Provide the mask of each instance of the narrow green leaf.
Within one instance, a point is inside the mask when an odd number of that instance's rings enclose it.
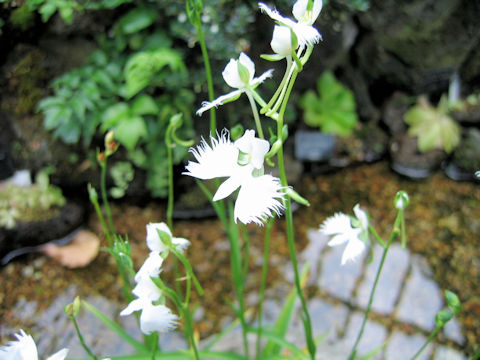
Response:
[[[262,328],[261,333],[263,337],[269,340],[269,343],[273,343],[280,349],[284,348],[290,350],[292,354],[294,354],[301,359],[309,359],[309,355],[298,348],[293,344],[287,341],[281,336],[272,331],[267,330]],[[260,332],[260,329],[252,328],[248,328],[248,332],[256,333]],[[271,356],[279,355],[279,353],[271,354],[266,354],[265,351],[261,358],[264,359],[264,357]]]
[[[99,310],[95,307],[84,300],[82,300],[82,305],[105,325],[108,327],[138,351],[142,353],[148,353],[149,350],[142,344],[132,337],[119,325],[107,317]],[[150,359],[152,354],[149,354]]]

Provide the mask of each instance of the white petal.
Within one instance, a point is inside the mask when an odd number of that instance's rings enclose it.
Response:
[[[275,53],[284,56],[292,55],[291,54],[295,49],[292,48],[292,40],[290,27],[275,25],[271,42],[270,44],[272,49]]]
[[[223,105],[223,104],[236,99],[244,92],[244,89],[238,89],[240,90],[235,90],[219,97],[215,100],[211,102],[204,101],[201,108],[197,110],[196,114],[198,115],[202,115],[206,110],[208,110],[213,107],[218,107],[219,105]]]
[[[69,350],[65,348],[60,350],[46,359],[47,360],[61,360],[65,359],[67,355]]]
[[[235,191],[241,185],[242,181],[242,177],[237,175],[234,175],[229,178],[220,185],[218,189],[213,198],[213,201],[216,201],[221,200],[225,198]]]
[[[149,278],[142,278],[136,285],[132,291],[133,294],[139,298],[144,299],[142,300],[156,301],[162,296],[162,292],[153,281]]]
[[[317,29],[310,25],[302,23],[297,23],[292,26],[292,28],[296,35],[300,46],[309,45],[313,45],[317,43],[322,39],[321,35]]]
[[[259,169],[263,167],[264,160],[265,156],[268,152],[270,147],[270,145],[268,141],[263,139],[255,138],[253,141],[252,145],[251,162],[253,166],[257,169]]]
[[[341,263],[343,265],[348,261],[354,261],[365,249],[365,243],[356,237],[351,239],[350,239],[343,253]]]
[[[123,310],[120,312],[120,316],[126,316],[132,314],[133,312],[142,310],[144,306],[146,303],[144,299],[138,298],[140,299],[135,299],[129,303],[127,307]]]
[[[269,17],[283,25],[285,25],[289,27],[293,27],[296,23],[296,22],[288,18],[282,16],[277,10],[273,10],[263,3],[259,3],[259,7],[261,11],[266,13]]]
[[[158,234],[158,230],[165,232],[171,238],[172,236],[171,231],[165,223],[149,223],[146,227],[146,242],[148,247],[151,251],[155,251],[160,252],[166,250],[166,247],[161,240]]]
[[[312,25],[318,17],[321,11],[323,5],[322,0],[314,0],[313,6],[311,14],[306,15],[308,3],[308,0],[296,0],[298,1],[294,4],[292,12],[295,18],[300,22],[304,22],[308,25]]]
[[[141,331],[145,334],[149,334],[155,331],[162,332],[160,333],[167,332],[173,330],[176,326],[178,322],[178,317],[170,311],[170,309],[162,305],[146,304],[142,311],[140,318],[140,323]]]
[[[176,245],[177,250],[181,251],[182,252],[187,249],[190,244],[190,241],[186,239],[182,238],[178,238],[174,237],[172,240],[172,242],[175,246]]]
[[[362,227],[364,230],[368,229],[368,217],[365,211],[364,211],[360,208],[359,204],[356,204],[353,210],[357,219],[361,221]]]
[[[237,62],[239,61],[231,58],[229,62],[226,66],[222,73],[222,75],[226,83],[231,87],[239,89],[246,87],[244,83],[241,79],[239,75]]]
[[[270,69],[265,72],[259,77],[254,78],[251,82],[250,85],[254,88],[266,80],[266,79],[271,77],[273,72],[273,69]]]
[[[253,79],[255,72],[255,65],[253,61],[244,53],[242,52],[239,57],[239,61],[242,65],[246,67],[249,73],[249,85]]]
[[[19,334],[15,334],[17,341],[10,341],[7,346],[0,346],[0,358],[3,360],[38,360],[38,356],[36,344],[31,336],[27,334],[21,329]]]
[[[163,262],[163,258],[161,257],[159,252],[152,251],[144,262],[144,263],[135,276],[135,281],[138,282],[145,278],[156,277],[159,275],[161,267]]]
[[[253,222],[261,226],[267,217],[273,217],[275,212],[278,216],[283,212],[284,206],[280,200],[284,197],[283,188],[278,179],[270,175],[265,175],[258,177],[253,177],[246,182],[242,183],[235,205],[234,212],[235,221],[239,220],[245,224]]]
[[[339,233],[331,238],[331,239],[328,243],[329,246],[335,246],[340,245],[348,241],[349,241],[350,238],[348,233]]]
[[[206,141],[202,139],[201,144],[195,148],[190,148],[190,150],[194,155],[198,162],[189,161],[185,168],[189,171],[183,173],[183,174],[195,177],[204,180],[219,177],[227,177],[231,176],[237,171],[238,167],[237,161],[238,159],[238,148],[230,141],[228,132],[224,130],[218,139],[211,137],[212,146],[208,145]]]
[[[326,219],[321,226],[320,229],[321,232],[327,235],[332,235],[344,233],[348,231],[352,228],[351,225],[350,217],[342,213],[337,213],[332,216]]]
[[[249,129],[248,129],[243,133],[245,134],[234,142],[235,146],[242,152],[248,154],[252,152],[253,142],[253,141],[255,137],[255,130]]]

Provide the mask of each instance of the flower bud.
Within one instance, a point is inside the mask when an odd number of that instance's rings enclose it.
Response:
[[[67,316],[71,318],[75,318],[78,314],[80,310],[81,302],[80,298],[78,295],[71,304],[66,305],[64,310]]]
[[[111,155],[118,149],[119,145],[115,140],[114,138],[114,134],[113,130],[111,130],[106,133],[104,140],[105,148],[105,154],[107,157]]]
[[[409,204],[409,197],[407,193],[405,191],[401,190],[396,193],[394,200],[394,205],[396,209],[400,210],[404,210]]]

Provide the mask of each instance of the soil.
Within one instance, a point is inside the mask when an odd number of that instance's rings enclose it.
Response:
[[[407,236],[407,246],[412,252],[424,255],[433,271],[434,279],[442,289],[448,288],[458,294],[462,303],[462,310],[458,317],[466,341],[462,352],[473,355],[475,345],[480,342],[480,248],[480,192],[477,184],[455,182],[438,172],[424,181],[413,182],[400,177],[392,172],[385,161],[374,164],[346,168],[334,174],[316,176],[305,174],[295,190],[311,201],[310,207],[301,207],[294,214],[297,250],[301,251],[307,244],[306,232],[312,228],[316,228],[329,216],[338,211],[350,213],[356,202],[367,210],[378,233],[388,236],[394,218],[393,197],[400,188],[408,192],[411,200],[406,212]],[[0,320],[0,344],[7,340],[1,338],[7,328],[22,328],[27,331],[31,324],[19,323],[11,313],[19,299],[35,300],[38,304],[37,311],[47,308],[59,293],[63,292],[70,284],[77,284],[80,296],[100,294],[110,299],[125,303],[121,290],[121,284],[112,259],[106,252],[101,252],[94,262],[82,269],[70,270],[37,254],[31,254],[0,269]],[[190,239],[192,244],[187,253],[197,275],[205,290],[205,295],[200,299],[195,295],[192,302],[205,305],[203,317],[196,325],[202,339],[223,327],[224,318],[234,315],[224,298],[234,299],[230,275],[229,251],[227,238],[219,222],[214,219],[190,221],[175,221],[173,234]],[[142,264],[148,252],[145,243],[145,225],[150,222],[165,221],[165,204],[152,202],[141,207],[127,204],[114,204],[113,211],[117,233],[127,235],[132,247],[132,256],[137,267]],[[272,287],[285,281],[282,270],[288,258],[284,218],[275,223],[272,233],[268,286]],[[246,286],[246,294],[257,289],[260,281],[264,229],[256,226],[246,226],[251,239],[249,271]],[[88,225],[91,230],[102,236],[101,227],[92,210]],[[171,264],[167,263],[163,275],[170,274]]]

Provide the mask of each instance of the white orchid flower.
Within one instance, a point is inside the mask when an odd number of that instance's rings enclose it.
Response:
[[[122,316],[126,316],[131,314],[136,311],[141,311],[140,320],[140,329],[144,334],[148,335],[155,331],[162,333],[173,330],[177,326],[179,318],[174,314],[173,314],[169,308],[163,305],[154,305],[150,300],[143,298],[139,298],[132,301],[120,314]]]
[[[342,255],[341,264],[343,265],[349,261],[353,261],[365,250],[368,239],[368,217],[358,204],[354,207],[354,211],[356,218],[352,219],[348,215],[341,213],[337,213],[333,216],[326,219],[319,230],[325,234],[333,237],[328,243],[329,246],[335,246],[347,243],[344,251]]]
[[[283,57],[290,56],[296,49],[298,45],[296,40],[292,39],[292,31],[288,26],[284,26],[275,25],[273,33],[272,40],[270,44],[273,51],[277,54]]]
[[[199,147],[189,149],[194,155],[197,162],[189,161],[186,167],[188,171],[183,173],[203,180],[221,177],[229,178],[222,183],[213,197],[214,202],[225,198],[240,188],[235,205],[234,212],[235,221],[239,220],[245,224],[252,222],[262,226],[266,217],[274,217],[274,213],[279,214],[285,209],[281,201],[284,196],[283,189],[278,178],[263,174],[263,166],[264,158],[269,149],[268,141],[256,138],[254,130],[246,130],[244,135],[234,143],[230,141],[229,134],[226,130],[216,139],[211,137],[211,147],[203,138]]]
[[[160,238],[157,229],[167,234],[170,238],[171,242],[179,251],[183,252],[191,243],[186,239],[173,237],[171,231],[165,223],[149,223],[146,227],[147,237],[146,235],[146,240],[148,248],[153,252],[163,252],[169,248],[164,244]]]
[[[316,28],[312,26],[319,15],[323,5],[322,0],[314,0],[312,9],[308,11],[308,0],[297,0],[293,7],[292,13],[297,21],[284,17],[275,9],[270,9],[265,3],[259,3],[260,9],[270,17],[281,25],[285,26],[293,30],[297,37],[300,46],[311,45],[318,43],[321,39],[321,35]]]
[[[5,346],[0,346],[0,358],[3,360],[38,360],[38,354],[36,345],[32,337],[24,332],[22,329],[19,334],[15,334],[17,341],[11,341]],[[67,355],[68,349],[64,348],[47,358],[46,360],[63,360]]]
[[[223,72],[222,75],[226,83],[231,87],[237,89],[227,94],[221,96],[211,102],[206,101],[202,103],[202,107],[197,111],[197,115],[200,115],[204,112],[209,109],[237,99],[241,94],[254,88],[271,76],[272,76],[273,69],[268,70],[259,77],[255,78],[254,76],[255,72],[255,65],[251,59],[243,52],[240,55],[238,60],[234,59],[230,59]]]

